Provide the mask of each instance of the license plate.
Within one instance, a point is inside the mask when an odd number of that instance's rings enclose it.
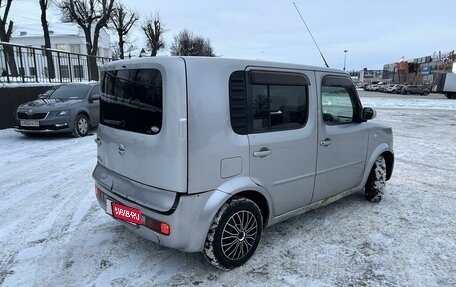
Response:
[[[20,122],[21,126],[30,127],[39,127],[40,125],[39,126],[39,121],[29,120],[21,120]]]
[[[138,209],[107,200],[108,211],[114,218],[118,219],[137,225],[141,225],[142,223],[142,218],[141,211]]]

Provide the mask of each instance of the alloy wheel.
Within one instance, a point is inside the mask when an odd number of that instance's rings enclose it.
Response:
[[[238,260],[247,254],[253,246],[257,236],[258,228],[258,224],[254,215],[250,211],[242,210],[232,215],[224,226],[221,237],[221,242],[223,254],[228,258],[232,260]]]

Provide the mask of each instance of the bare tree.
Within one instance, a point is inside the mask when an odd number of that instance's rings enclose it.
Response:
[[[187,30],[182,30],[178,35],[174,37],[174,41],[171,46],[171,55],[176,56],[205,56],[214,57],[216,56],[213,51],[210,40],[199,36],[193,36],[193,34]]]
[[[113,27],[116,31],[119,39],[118,43],[119,49],[119,55],[120,59],[124,59],[124,46],[126,38],[130,30],[138,19],[137,13],[127,10],[123,4],[119,3],[115,7],[111,17],[111,23]]]
[[[114,0],[62,0],[59,4],[60,9],[65,13],[69,14],[74,21],[81,27],[84,32],[86,40],[86,45],[88,57],[88,62],[90,75],[90,79],[94,80],[98,80],[98,70],[96,62],[96,57],[98,49],[98,42],[100,34],[100,30],[104,27],[106,27],[110,19],[113,9]],[[92,31],[93,33],[93,39],[92,36]]]
[[[8,18],[11,6],[13,0],[0,0],[0,8],[4,8],[3,15],[0,15],[0,41],[4,42],[8,42],[10,41],[13,29],[13,21],[9,20],[8,22]],[[7,45],[3,45],[3,51],[10,70],[11,76],[19,76],[18,71],[16,63],[14,56],[14,51],[12,46]]]
[[[43,30],[43,34],[44,38],[45,46],[46,49],[50,49],[51,47],[51,43],[49,29],[49,25],[47,19],[47,15],[46,10],[48,9],[49,5],[49,0],[39,0],[39,3],[41,11],[41,23]],[[46,50],[46,54],[48,70],[48,75],[47,75],[50,79],[54,79],[55,77],[55,72],[54,63],[52,57],[52,52],[48,50]]]
[[[151,51],[151,56],[156,56],[157,52],[165,47],[165,43],[163,39],[163,35],[165,31],[161,21],[158,12],[156,14],[147,18],[143,24],[142,27],[147,39],[147,46]]]

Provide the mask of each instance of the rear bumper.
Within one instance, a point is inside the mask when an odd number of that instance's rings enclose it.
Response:
[[[124,183],[106,185],[107,174],[102,176],[97,171],[98,165],[93,174],[96,181],[96,185],[102,192],[96,195],[98,202],[105,212],[111,216],[107,211],[107,199],[140,210],[143,224],[136,226],[120,220],[116,220],[134,232],[143,237],[164,246],[188,252],[197,252],[203,250],[206,237],[211,223],[216,213],[228,195],[222,191],[215,190],[193,195],[181,194],[168,191],[161,191],[151,188],[138,187],[138,183],[136,183],[119,175],[113,180],[119,180]],[[146,219],[151,219],[160,221],[168,224],[170,228],[170,235],[164,235],[151,229],[145,225]],[[161,206],[157,206],[153,210],[154,202],[144,202],[138,203],[137,197],[133,197],[127,194],[132,194],[138,196],[139,193],[143,193],[144,198],[154,198],[155,204],[161,202]],[[171,209],[163,208],[169,205],[169,199],[163,198],[171,195],[176,196]],[[123,181],[131,181],[131,185]],[[113,172],[106,169],[108,174]]]

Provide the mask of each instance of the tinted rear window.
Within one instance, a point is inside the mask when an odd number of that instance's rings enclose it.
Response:
[[[129,131],[146,134],[159,134],[162,124],[162,100],[163,96],[162,83],[162,77],[160,71],[156,69],[124,69],[126,70],[105,71],[102,76],[101,83],[100,114],[100,122],[105,125]]]

